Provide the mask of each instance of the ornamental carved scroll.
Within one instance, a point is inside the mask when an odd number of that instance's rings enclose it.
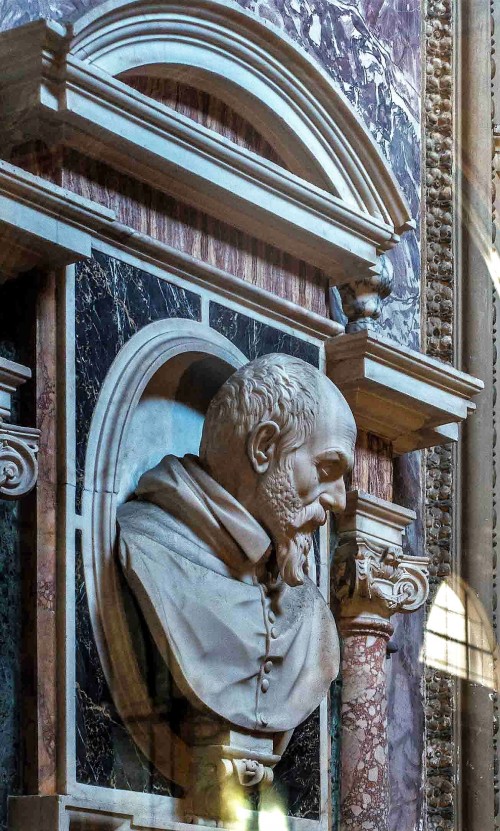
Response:
[[[38,473],[37,455],[39,446],[39,431],[33,428],[25,428],[14,425],[6,424],[0,421],[0,495],[7,499],[18,499],[31,491],[36,484]]]
[[[334,566],[334,585],[337,598],[340,602],[343,616],[350,617],[366,614],[379,616],[386,619],[398,612],[410,613],[421,607],[427,598],[429,589],[428,582],[428,559],[424,557],[405,557],[400,547],[382,545],[359,534],[343,535]]]
[[[0,357],[0,497],[8,499],[18,499],[31,491],[36,484],[38,473],[37,452],[38,454],[40,433],[38,429],[14,425],[7,421],[10,417],[12,395],[20,385],[31,377],[31,371],[26,367]]]

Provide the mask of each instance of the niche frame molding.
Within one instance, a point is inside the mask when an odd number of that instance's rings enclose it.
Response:
[[[181,785],[187,784],[189,769],[189,756],[186,746],[170,729],[166,723],[153,724],[154,736],[151,727],[154,711],[136,659],[120,591],[116,558],[116,514],[119,496],[121,464],[128,432],[135,411],[147,386],[156,373],[172,359],[184,354],[193,353],[216,358],[235,369],[247,362],[245,355],[223,336],[201,322],[174,318],[168,318],[148,324],[129,339],[117,355],[108,372],[95,407],[88,436],[82,497],[82,553],[91,621],[101,664],[118,711],[132,737],[145,756],[149,759],[151,744],[155,749],[155,766],[165,778]]]

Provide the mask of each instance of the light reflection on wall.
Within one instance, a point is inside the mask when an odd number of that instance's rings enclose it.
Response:
[[[486,258],[488,267],[493,284],[498,296],[500,296],[500,256],[498,251],[493,249],[488,253]]]
[[[264,808],[256,812],[250,810],[242,804],[233,803],[233,809],[236,821],[230,824],[230,828],[234,831],[288,831],[289,827],[287,817],[284,811],[280,807],[276,805],[272,807]]]
[[[481,603],[471,590],[458,577],[443,581],[432,604],[425,631],[424,648],[424,659],[427,665],[455,676],[484,686],[497,692],[499,688],[498,646],[488,617]]]

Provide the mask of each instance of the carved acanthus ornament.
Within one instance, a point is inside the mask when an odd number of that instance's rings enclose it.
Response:
[[[360,491],[353,491],[348,494],[346,512],[338,521],[339,539],[333,570],[333,586],[338,601],[344,635],[365,632],[371,629],[389,638],[392,630],[389,620],[392,615],[399,612],[411,613],[417,610],[425,603],[429,590],[427,557],[405,556],[402,549],[402,540],[405,527],[412,522],[415,516],[413,512]]]
[[[38,474],[37,451],[38,453],[40,431],[35,428],[24,427],[15,425],[8,422],[11,412],[11,396],[19,386],[32,376],[29,368],[0,357],[0,497],[11,499],[18,499],[32,490],[36,483]]]
[[[344,538],[337,552],[334,578],[337,597],[341,604],[343,617],[378,616],[385,619],[398,612],[413,612],[422,606],[428,596],[427,557],[405,557],[401,548],[381,545],[367,539],[361,535],[355,533]]]

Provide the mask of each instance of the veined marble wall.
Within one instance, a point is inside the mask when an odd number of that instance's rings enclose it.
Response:
[[[32,495],[21,501],[0,500],[0,831],[7,830],[7,801],[9,796],[21,792],[22,772],[29,767],[29,760],[24,758],[21,734],[22,716],[29,716],[26,698],[31,695],[29,663],[24,657],[26,671],[21,678],[21,665],[23,661],[23,649],[29,648],[30,615],[35,602],[29,571],[33,564],[31,541],[26,532],[29,527],[29,518],[34,514]],[[33,281],[30,276],[2,287],[2,300],[0,304],[0,356],[27,365],[33,365],[33,345],[30,333],[34,328],[34,304]],[[12,399],[12,422],[17,423],[32,423],[34,387],[31,382],[19,389]]]

